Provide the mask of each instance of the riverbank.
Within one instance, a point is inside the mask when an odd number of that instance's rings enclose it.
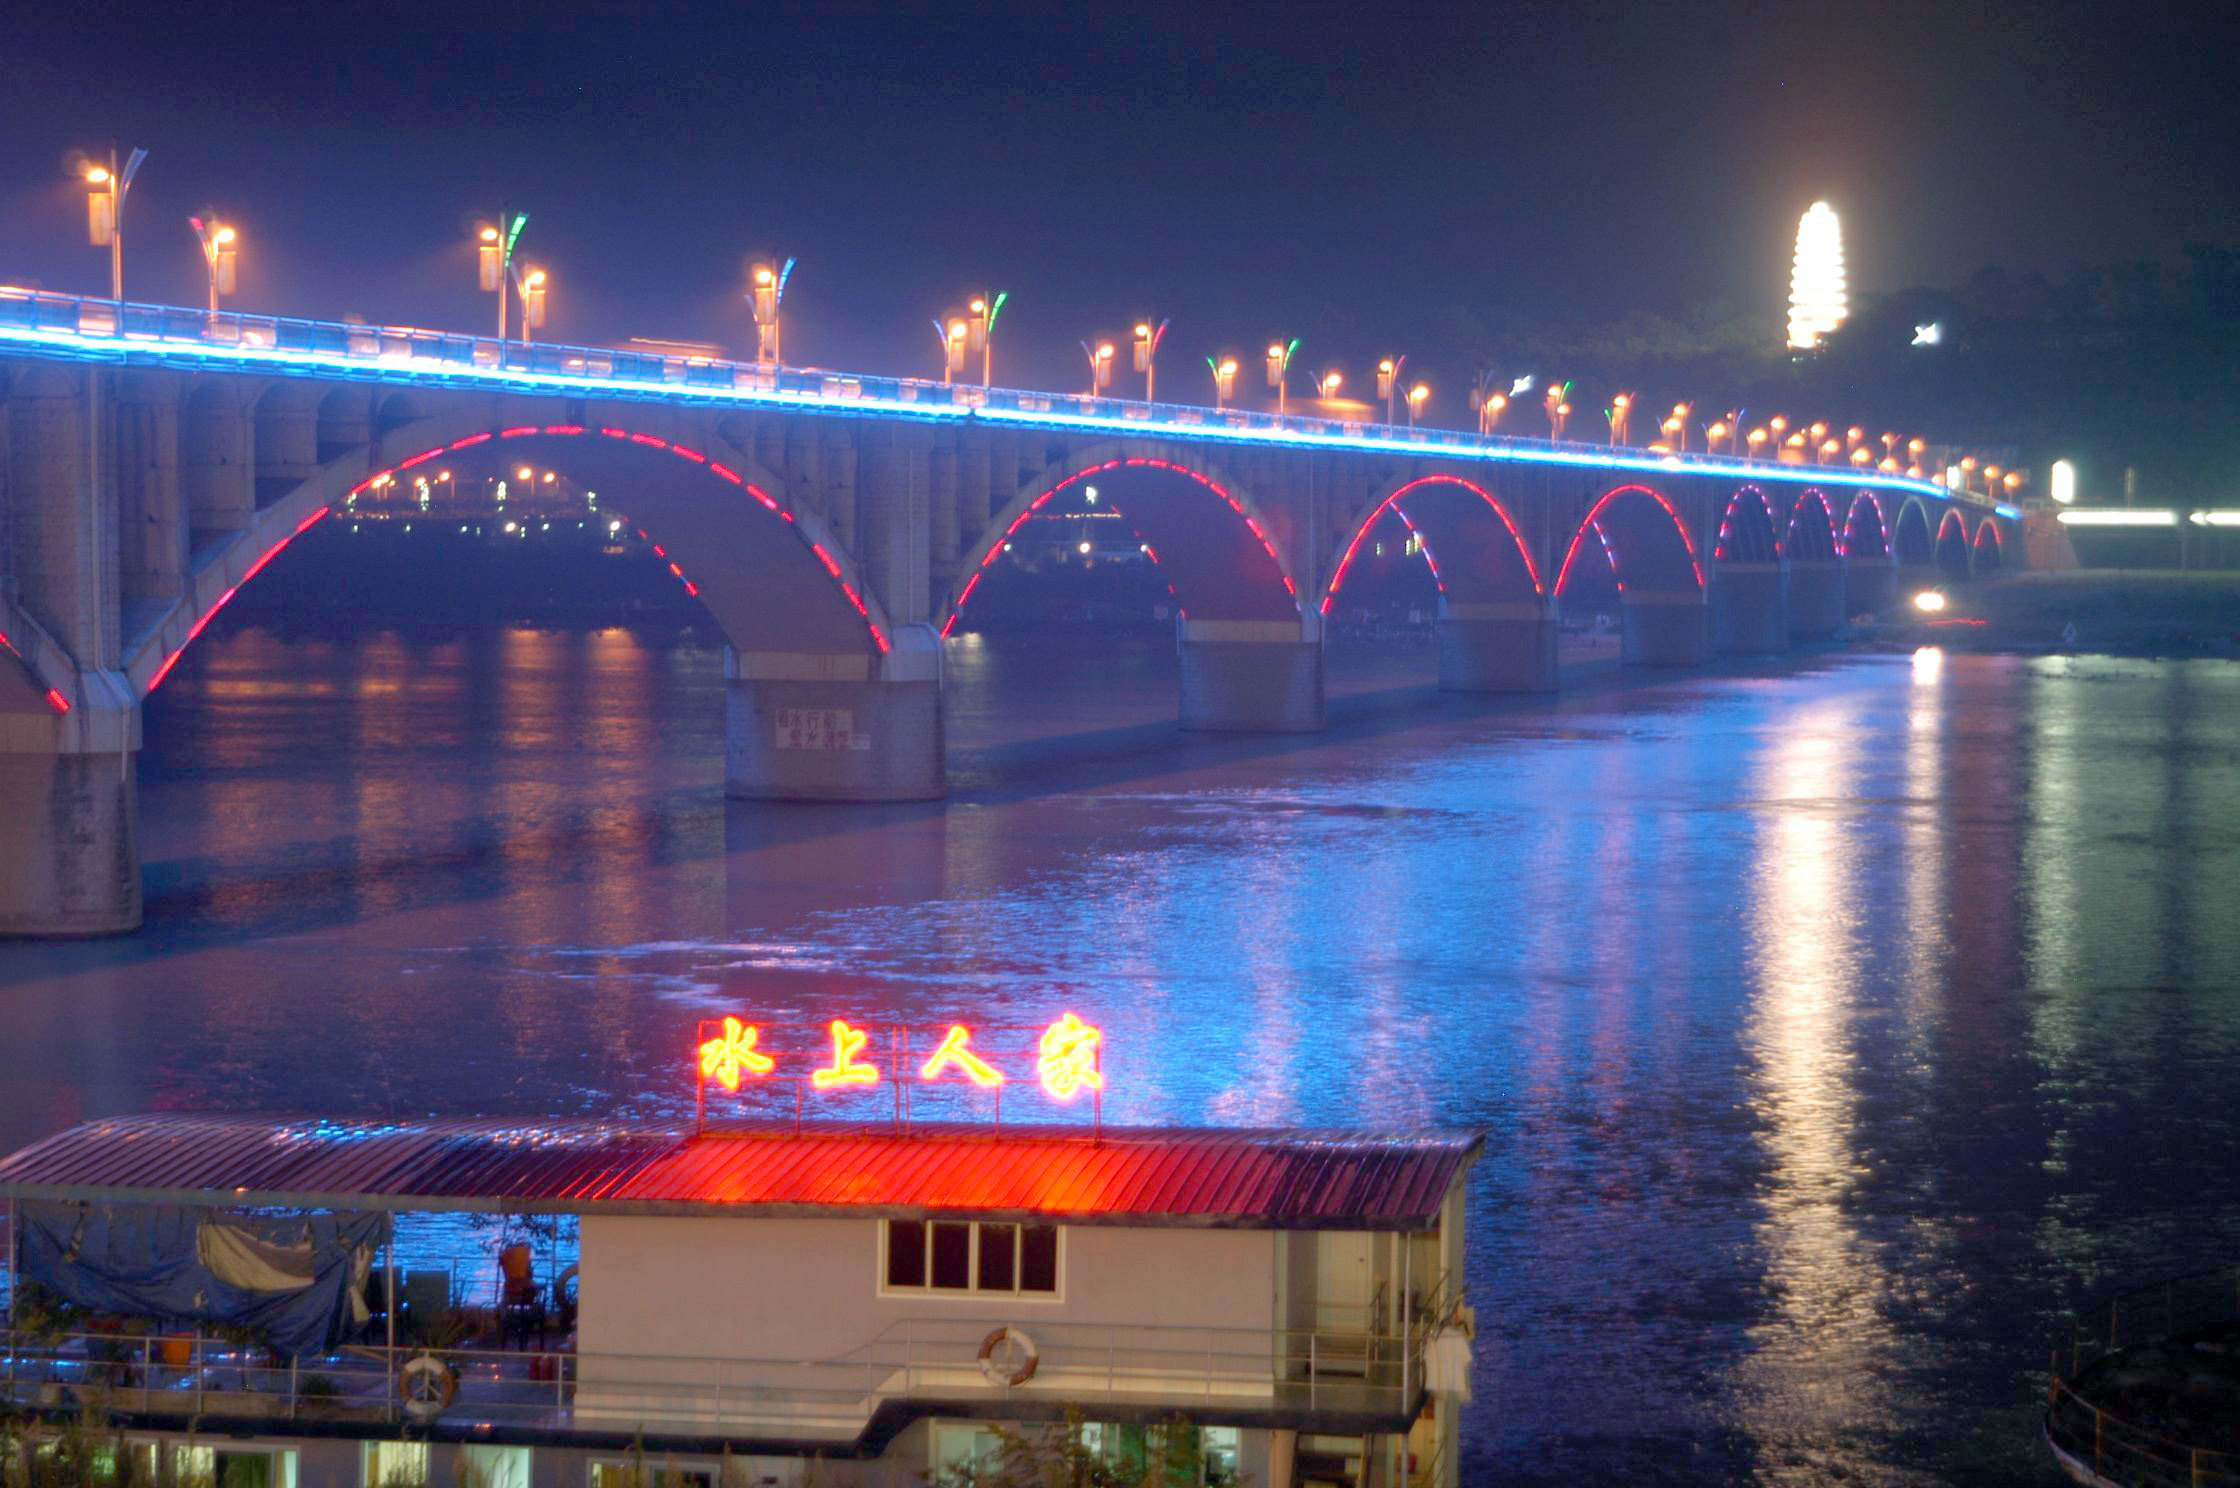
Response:
[[[2240,571],[2192,572],[2088,569],[2002,576],[1949,587],[1947,609],[1933,617],[1902,611],[1856,629],[1857,638],[1868,644],[1904,648],[1933,643],[1952,649],[1989,652],[2085,652],[2157,657],[2240,656]]]

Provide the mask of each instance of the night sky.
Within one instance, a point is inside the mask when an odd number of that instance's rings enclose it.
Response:
[[[1,24],[0,280],[102,293],[106,259],[84,243],[82,189],[64,173],[67,153],[117,140],[152,150],[128,211],[127,294],[193,304],[202,270],[186,215],[211,203],[243,232],[239,309],[481,329],[495,310],[473,287],[468,229],[502,199],[532,214],[521,253],[553,274],[551,339],[602,342],[643,334],[751,346],[741,269],[757,249],[799,256],[786,336],[789,361],[895,372],[936,371],[931,318],[980,284],[1010,290],[996,380],[1044,387],[1078,382],[1078,339],[1168,315],[1172,396],[1202,397],[1201,354],[1302,333],[1312,364],[1350,363],[1430,334],[1458,306],[1486,317],[1594,318],[1722,301],[1770,315],[1782,305],[1795,217],[1816,196],[1842,211],[1857,289],[1955,283],[1987,264],[2048,273],[2240,236],[2240,114],[2229,94],[2240,6],[2025,3],[1708,6],[1592,4],[1004,8],[388,5],[209,3],[167,9],[17,2]]]

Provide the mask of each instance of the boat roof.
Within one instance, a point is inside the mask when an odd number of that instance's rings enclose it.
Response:
[[[603,1120],[282,1120],[158,1113],[85,1122],[0,1159],[0,1196],[28,1200],[414,1211],[671,1215],[1018,1218],[1127,1225],[1420,1231],[1434,1228],[1447,1191],[1479,1154],[1484,1134],[1467,1130],[1393,1133],[1121,1127],[1071,1128],[950,1125],[871,1129],[812,1125],[697,1132]]]

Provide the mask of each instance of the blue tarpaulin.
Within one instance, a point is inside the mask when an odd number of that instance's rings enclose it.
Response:
[[[358,1289],[382,1234],[384,1215],[326,1214],[280,1217],[241,1215],[205,1206],[28,1202],[19,1206],[19,1264],[23,1280],[40,1283],[70,1302],[99,1312],[151,1316],[165,1323],[204,1323],[252,1328],[282,1355],[323,1353],[342,1341],[362,1319]]]

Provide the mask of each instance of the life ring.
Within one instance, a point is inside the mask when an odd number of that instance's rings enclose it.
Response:
[[[1005,1387],[1014,1387],[1024,1384],[1034,1376],[1039,1364],[1039,1352],[1032,1338],[1020,1329],[1004,1325],[990,1332],[983,1341],[978,1352],[979,1366],[985,1378],[992,1384]],[[1021,1360],[1014,1369],[996,1359],[997,1351],[1008,1344]]]
[[[405,1362],[400,1369],[398,1386],[405,1414],[417,1422],[429,1422],[440,1416],[454,1400],[458,1387],[458,1375],[453,1367],[432,1355],[420,1354]]]

